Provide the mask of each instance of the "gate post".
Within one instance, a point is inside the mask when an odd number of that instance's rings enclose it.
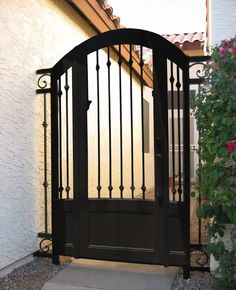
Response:
[[[168,208],[168,115],[167,92],[167,70],[166,47],[165,45],[157,48],[153,47],[153,85],[154,111],[154,133],[155,143],[154,147],[155,155],[155,187],[157,199],[159,207],[160,217],[162,221],[160,224],[160,230],[163,234],[162,235],[162,239],[159,246],[159,251],[161,251],[161,257],[163,265],[167,266],[169,265],[168,258],[168,239],[167,230]]]
[[[190,85],[189,74],[189,58],[188,56],[185,66],[183,70],[183,89],[184,93],[183,112],[183,135],[184,157],[184,162],[183,166],[184,176],[184,194],[185,192],[184,200],[185,204],[184,209],[184,217],[188,217],[186,223],[184,223],[185,227],[184,231],[186,244],[185,247],[186,251],[187,265],[183,267],[183,273],[184,279],[188,279],[190,276],[190,113],[189,90]]]

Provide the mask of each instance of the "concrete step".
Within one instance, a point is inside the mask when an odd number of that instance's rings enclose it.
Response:
[[[165,267],[156,265],[152,265],[128,263],[101,261],[82,259],[73,259],[73,262],[60,272],[57,274],[48,282],[43,286],[42,290],[170,290],[176,274],[178,270],[178,267]]]

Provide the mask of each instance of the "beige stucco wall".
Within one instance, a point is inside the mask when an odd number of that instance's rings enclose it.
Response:
[[[0,52],[0,104],[1,108],[0,121],[0,140],[1,144],[0,159],[0,269],[36,250],[38,246],[37,235],[39,228],[39,215],[42,205],[37,201],[43,197],[42,185],[43,179],[42,172],[42,147],[37,143],[38,137],[42,135],[41,118],[42,108],[39,101],[41,97],[35,95],[36,83],[35,71],[40,68],[51,67],[67,52],[94,33],[80,17],[62,0],[55,1],[51,0],[11,0],[9,1],[1,1],[0,8],[0,37],[1,41]],[[41,161],[38,162],[40,156]]]
[[[211,41],[213,42],[209,45],[216,46],[214,45],[221,43],[219,42],[225,39],[229,39],[235,37],[236,17],[235,18],[236,12],[236,1],[234,0],[226,0],[228,1],[220,0],[212,0],[210,1],[209,2],[209,7],[211,11],[210,13],[211,15],[211,23],[209,27],[211,36]]]
[[[62,0],[11,0],[9,1],[1,1],[0,10],[0,37],[1,41],[0,54],[0,102],[1,106],[0,123],[0,139],[1,143],[0,158],[0,200],[0,270],[19,259],[37,250],[38,246],[37,232],[43,229],[43,154],[43,135],[42,96],[35,94],[36,84],[35,70],[42,68],[52,67],[58,60],[75,46],[96,33]],[[134,79],[134,99],[138,98],[139,84]],[[139,173],[137,173],[136,186],[140,188],[141,184]],[[153,179],[150,174],[147,178],[147,184],[153,184]],[[153,163],[149,153],[146,166]],[[119,185],[118,177],[114,177],[114,187]],[[136,169],[141,159],[135,155]],[[139,105],[134,110],[134,118],[139,112]],[[98,185],[90,178],[90,186]],[[117,158],[114,154],[114,165],[118,162]],[[130,84],[124,80],[126,88]],[[102,150],[107,151],[106,144]],[[113,110],[115,115],[115,102]],[[135,138],[140,138],[137,133]],[[116,141],[113,146],[118,146]],[[151,151],[154,145],[151,143]],[[130,186],[128,178],[126,182]],[[128,76],[127,70],[124,75]],[[114,175],[118,168],[114,170]],[[138,131],[138,124],[136,130]]]

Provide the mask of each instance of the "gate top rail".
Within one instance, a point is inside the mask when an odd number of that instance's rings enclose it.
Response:
[[[140,45],[144,46],[148,48],[153,48],[153,51],[158,53],[158,50],[162,50],[162,52],[165,52],[166,56],[169,60],[174,61],[181,69],[186,65],[186,61],[188,61],[189,57],[183,53],[180,49],[170,42],[163,37],[155,33],[139,29],[117,29],[96,35],[80,44],[73,49],[64,56],[56,63],[52,69],[52,72],[56,78],[57,77],[61,76],[65,71],[69,69],[74,61],[82,61],[85,56],[94,51],[100,49],[110,46],[117,52],[117,48],[114,47],[116,45],[123,44]]]

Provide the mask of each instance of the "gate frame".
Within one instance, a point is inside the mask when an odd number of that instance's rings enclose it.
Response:
[[[161,192],[168,192],[168,149],[168,117],[167,100],[165,97],[167,93],[167,72],[165,62],[169,59],[178,64],[183,71],[183,90],[185,99],[183,110],[183,115],[184,121],[183,126],[184,162],[183,160],[184,182],[184,201],[183,206],[177,205],[173,210],[172,214],[180,213],[182,222],[186,257],[187,261],[184,266],[184,274],[185,278],[189,278],[189,273],[190,261],[189,257],[190,249],[190,223],[189,219],[190,211],[190,174],[189,125],[189,58],[182,51],[162,37],[156,34],[142,30],[132,29],[121,29],[107,32],[97,35],[82,43],[67,54],[52,68],[51,99],[51,116],[52,128],[51,132],[52,140],[51,146],[52,158],[52,231],[53,253],[53,262],[58,263],[58,257],[60,250],[55,242],[66,237],[61,236],[61,232],[60,227],[65,223],[59,213],[59,208],[65,210],[66,205],[59,204],[58,198],[58,129],[57,78],[61,76],[64,72],[72,66],[74,68],[73,73],[73,96],[81,91],[75,85],[84,87],[84,93],[86,93],[85,83],[84,79],[77,83],[80,73],[84,75],[84,56],[98,49],[97,42],[103,41],[103,45],[99,48],[110,46],[114,44],[137,44],[149,47],[150,39],[154,44],[151,48],[161,54],[161,57],[154,54],[153,57],[161,69],[165,68],[165,74],[158,74],[154,69],[153,74],[154,78],[153,82],[159,83],[159,91],[156,92],[153,84],[153,97],[157,99],[162,105],[156,109],[164,110],[164,123],[166,127],[162,132],[160,136],[155,135],[155,154],[164,154],[165,158],[165,165],[164,169],[158,164],[154,167],[159,169],[158,180],[155,181],[155,187],[158,188],[163,185]],[[75,192],[86,192],[87,182],[75,182],[79,180],[77,173],[81,174],[80,177],[83,181],[87,180],[87,164],[80,151],[87,153],[87,149],[85,139],[85,135],[87,138],[87,127],[80,126],[79,135],[73,133],[73,150],[74,198],[79,209],[81,202],[81,197]],[[78,97],[73,98],[73,125],[80,124],[78,117],[85,121],[85,109],[89,104]],[[164,213],[164,221],[167,226],[168,213],[171,211],[167,193],[165,196],[159,196],[157,202],[165,208]],[[168,261],[169,255],[167,248],[164,254],[164,265],[169,265]],[[164,227],[164,231],[165,241],[168,241],[167,236],[167,227]],[[112,44],[110,40],[110,36],[116,36],[116,41]],[[164,174],[165,182],[160,180],[164,170]],[[165,143],[161,147],[159,138]],[[162,46],[157,45],[157,41],[161,42]],[[84,139],[82,143],[79,138]],[[79,170],[79,166],[84,170]],[[75,240],[79,241],[78,236]],[[126,40],[123,39],[126,35]],[[158,118],[162,117],[159,114]],[[75,125],[72,129],[75,130]]]

